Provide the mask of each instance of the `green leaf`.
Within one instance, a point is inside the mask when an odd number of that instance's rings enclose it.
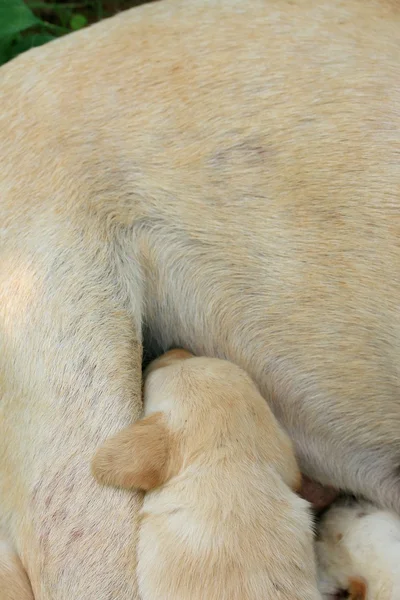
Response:
[[[4,64],[10,59],[12,42],[14,38],[11,36],[9,37],[7,36],[0,39],[0,65]]]
[[[22,0],[0,0],[0,39],[12,36],[33,26],[41,24],[41,20],[37,18],[29,8],[25,4]]]
[[[87,18],[82,14],[77,14],[79,13],[72,15],[70,22],[70,26],[72,30],[77,30],[81,29],[86,26],[87,22]]]
[[[22,39],[12,45],[10,53],[9,59],[13,58],[22,53],[32,48],[40,46],[51,41],[56,38],[53,36],[48,34],[38,33],[33,33],[31,34],[25,35]]]
[[[54,9],[57,13],[60,23],[62,27],[67,28],[70,22],[72,15],[73,15],[72,10],[61,5],[61,6],[56,9]]]

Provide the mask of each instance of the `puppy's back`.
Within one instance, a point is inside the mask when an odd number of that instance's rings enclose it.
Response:
[[[314,562],[311,520],[305,502],[288,489],[282,491],[282,481],[273,469],[258,469],[249,464],[232,466],[228,464],[222,469],[209,465],[200,466],[194,463],[184,474],[158,491],[148,493],[145,499],[138,552],[139,560],[138,572],[140,585],[144,599],[186,600],[260,600],[260,598],[290,600],[318,600]]]

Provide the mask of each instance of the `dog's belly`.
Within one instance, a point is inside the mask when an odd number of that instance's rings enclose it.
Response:
[[[399,461],[400,390],[397,363],[399,356],[399,313],[395,298],[400,297],[399,279],[394,271],[400,268],[397,242],[385,234],[394,215],[392,207],[379,206],[358,208],[338,225],[323,220],[324,205],[313,209],[302,227],[282,222],[277,228],[271,215],[279,212],[278,204],[265,199],[263,204],[251,201],[229,212],[216,213],[209,219],[205,205],[200,201],[196,208],[201,214],[201,225],[190,221],[190,207],[183,200],[181,206],[183,216],[179,224],[165,221],[162,229],[152,229],[150,217],[144,246],[151,247],[151,256],[144,259],[148,278],[146,323],[149,327],[149,338],[160,340],[163,348],[179,344],[200,354],[225,356],[249,370],[294,440],[302,468],[306,474],[324,483],[366,495],[379,502],[399,509],[398,471]],[[373,219],[374,234],[366,233],[367,222]]]

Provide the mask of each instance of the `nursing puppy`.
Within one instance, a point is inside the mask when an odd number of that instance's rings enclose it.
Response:
[[[0,600],[34,600],[32,590],[27,575],[18,555],[8,543],[0,536]]]
[[[316,546],[319,574],[320,591],[329,598],[341,590],[348,591],[351,600],[400,600],[400,518],[392,513],[380,509],[367,502],[343,500],[336,503],[327,511],[321,522]]]
[[[300,475],[291,444],[254,384],[242,369],[229,362],[216,359],[194,357],[186,352],[178,350],[168,353],[150,365],[144,387],[145,417],[108,440],[95,457],[92,467],[96,476],[103,483],[147,491],[143,505],[138,551],[138,570],[139,586],[143,600],[277,600],[308,600],[320,598],[316,588],[311,523],[307,504],[293,492],[300,487]]]

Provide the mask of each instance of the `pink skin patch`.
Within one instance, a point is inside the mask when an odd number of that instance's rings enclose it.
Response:
[[[317,512],[322,510],[329,506],[339,495],[339,491],[332,487],[322,485],[314,481],[303,475],[301,488],[299,494],[306,500],[311,503],[313,507]]]

